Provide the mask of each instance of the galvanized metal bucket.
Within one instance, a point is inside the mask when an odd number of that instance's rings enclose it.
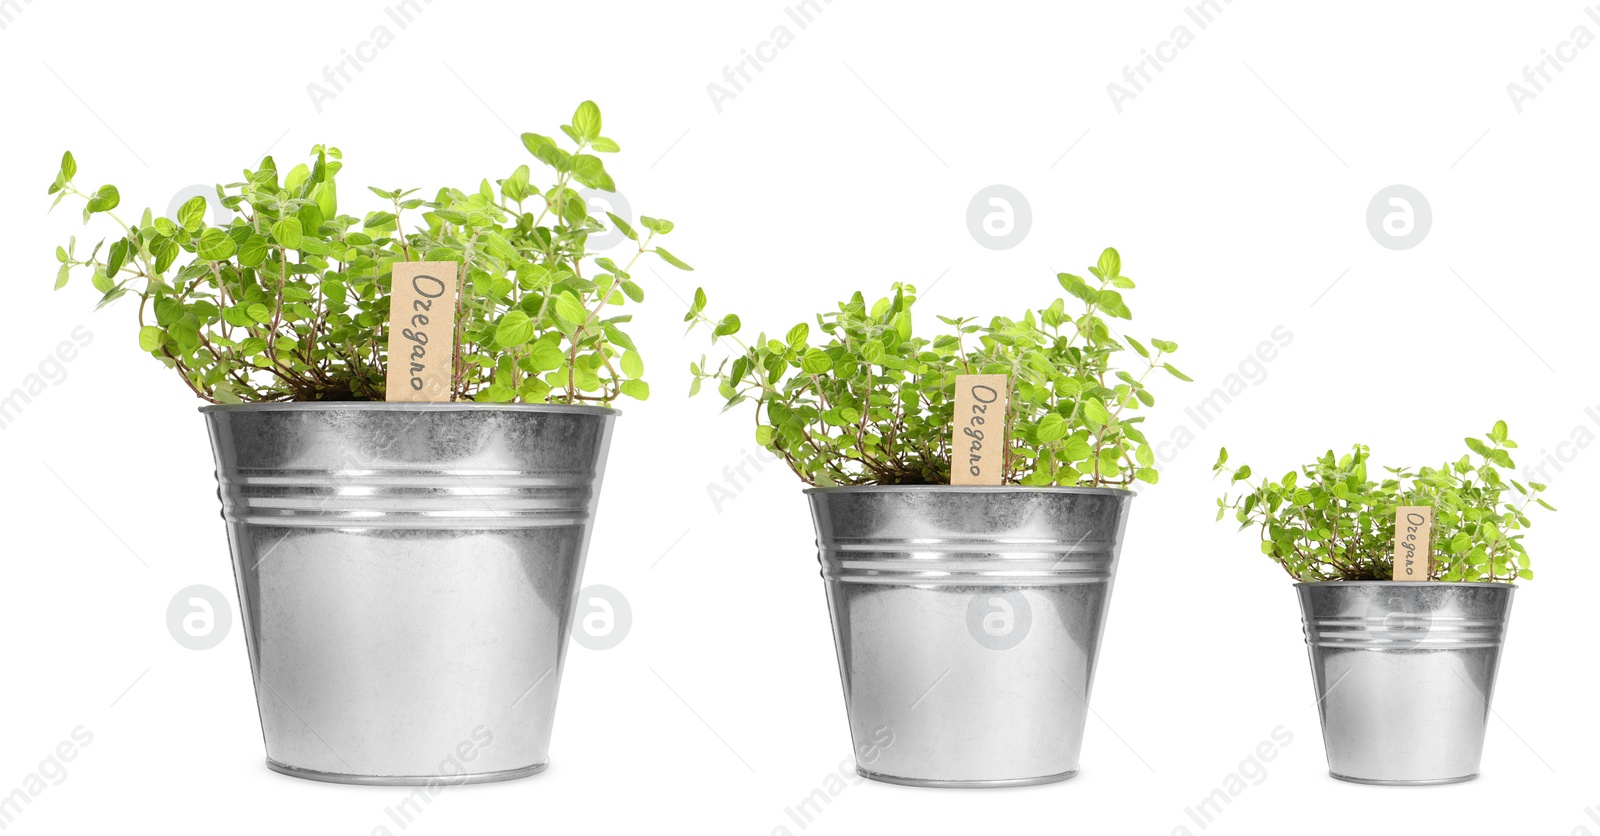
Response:
[[[1094,671],[1131,494],[1115,489],[904,486],[808,489],[859,774],[883,782],[940,787],[990,787],[1048,783],[1076,775]]]
[[[1493,690],[1515,587],[1510,584],[1370,581],[1297,584],[1331,776],[1356,783],[1395,785],[1442,784],[1471,780],[1478,775]]]
[[[584,406],[363,403],[344,402],[210,406],[202,408],[209,425],[269,766],[279,772],[315,780],[375,784],[455,784],[519,778],[545,769],[560,676],[616,411]]]

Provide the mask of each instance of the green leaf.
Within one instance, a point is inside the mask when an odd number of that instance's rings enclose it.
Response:
[[[539,156],[541,149],[555,145],[555,141],[549,137],[533,133],[522,133],[521,138],[522,142],[527,150],[535,156]]]
[[[713,335],[713,339],[736,334],[740,330],[741,324],[740,320],[735,314],[728,314],[716,325]]]
[[[1068,423],[1064,417],[1057,413],[1052,412],[1046,415],[1039,423],[1037,427],[1037,439],[1041,444],[1053,442],[1066,436],[1069,429]]]
[[[625,351],[622,356],[621,361],[621,368],[623,373],[631,378],[637,378],[642,376],[644,372],[644,366],[642,358],[636,351]]]
[[[1106,425],[1111,421],[1110,416],[1101,401],[1095,398],[1090,398],[1082,403],[1082,414],[1090,426],[1097,429]]]
[[[201,235],[196,244],[198,256],[203,260],[210,261],[221,261],[229,259],[237,251],[237,246],[232,238],[223,230],[215,228],[208,228]]]
[[[1122,299],[1121,294],[1113,290],[1100,290],[1095,294],[1101,311],[1107,315],[1125,319],[1131,318],[1131,313]]]
[[[1121,264],[1120,255],[1114,248],[1105,248],[1099,258],[1097,266],[1102,277],[1109,279],[1120,275]]]
[[[141,328],[139,334],[139,344],[142,351],[149,352],[154,352],[160,349],[165,340],[165,332],[158,326],[148,325]]]
[[[488,230],[482,234],[485,249],[494,257],[503,260],[511,260],[517,258],[517,251],[500,233],[493,230]]]
[[[902,311],[893,318],[891,323],[903,341],[911,338],[912,332],[912,323],[908,312]]]
[[[192,316],[174,323],[167,330],[167,335],[177,346],[182,352],[191,352],[199,348],[199,341],[198,328]]]
[[[296,217],[285,217],[273,224],[271,228],[272,238],[280,245],[288,249],[295,250],[300,247],[304,239],[303,227],[300,220]]]
[[[303,206],[296,212],[295,217],[300,221],[302,229],[306,235],[316,235],[327,218],[318,204],[308,204]],[[374,213],[378,215],[386,215],[390,213]]]
[[[542,340],[531,345],[528,359],[534,372],[546,372],[560,368],[566,360],[566,356],[556,344]]]
[[[502,193],[513,201],[520,202],[530,195],[529,185],[531,174],[530,168],[526,165],[520,165],[501,185]]]
[[[636,350],[636,347],[630,337],[608,321],[602,324],[602,329],[606,336],[607,341],[626,350]]]
[[[688,271],[694,271],[692,267],[675,257],[670,252],[660,247],[655,247],[653,251],[669,264],[681,270]]]
[[[310,180],[311,170],[306,164],[298,164],[284,177],[283,188],[292,195],[299,195],[302,186]]]
[[[1071,294],[1084,301],[1091,301],[1094,297],[1094,292],[1081,277],[1066,273],[1061,273],[1057,275],[1059,283]]]
[[[812,375],[824,374],[832,370],[834,364],[827,354],[817,348],[812,348],[806,351],[802,361],[802,370],[806,373]]]
[[[85,210],[86,214],[110,211],[120,205],[120,195],[116,187],[111,185],[105,185],[89,198]]]
[[[1162,368],[1174,377],[1185,382],[1192,382],[1192,379],[1177,369],[1169,363],[1163,363]]]
[[[809,337],[810,330],[808,324],[801,322],[789,330],[786,336],[786,341],[789,348],[793,350],[799,350],[807,344]]]
[[[486,402],[499,403],[513,402],[517,395],[516,390],[510,386],[500,383],[493,383],[478,394],[478,400]]]
[[[318,183],[313,188],[310,195],[317,205],[324,218],[337,217],[337,208],[336,187],[332,179]]]
[[[587,187],[609,192],[615,192],[615,185],[610,176],[605,172],[603,162],[597,157],[585,154],[579,154],[572,157],[571,162],[571,168],[574,177],[578,182]]]
[[[53,195],[60,190],[75,177],[78,169],[72,152],[68,151],[63,154],[56,179],[48,192]]]
[[[641,380],[624,380],[619,387],[621,393],[631,398],[642,401],[647,400],[650,392],[649,384]]]
[[[114,279],[127,259],[130,251],[130,244],[128,239],[124,238],[113,242],[109,250],[105,268],[107,276]]]
[[[575,325],[581,325],[587,321],[589,314],[574,294],[569,291],[564,291],[555,298],[555,311],[557,316],[566,321]]]
[[[604,152],[613,153],[621,150],[619,145],[613,140],[609,138],[596,136],[591,141],[591,147],[598,152]]]
[[[270,250],[270,244],[265,236],[258,234],[251,234],[249,238],[239,246],[238,261],[241,266],[248,267],[256,267],[264,262]]]
[[[579,105],[572,119],[572,126],[581,138],[587,141],[591,141],[601,135],[602,119],[600,110],[594,102],[586,100]]]
[[[625,220],[613,213],[607,212],[607,216],[612,222],[617,229],[621,230],[628,239],[638,241],[638,233]]]
[[[240,304],[221,310],[221,316],[224,322],[236,327],[247,327],[253,324],[254,320],[250,317],[245,304]],[[158,302],[157,309],[158,318],[164,322],[164,318],[160,317],[161,308]]]
[[[670,233],[674,228],[674,224],[670,221],[644,216],[640,216],[639,221],[640,224],[658,234],[664,235]]]
[[[186,201],[178,210],[176,219],[179,226],[191,233],[197,232],[204,224],[208,206],[208,202],[204,196],[195,196]]]
[[[526,313],[520,310],[513,309],[502,316],[496,326],[494,334],[495,343],[504,348],[511,348],[525,344],[533,337],[535,330],[535,325]]]

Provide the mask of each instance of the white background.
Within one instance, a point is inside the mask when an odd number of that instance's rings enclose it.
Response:
[[[1594,336],[1595,114],[1600,48],[1584,48],[1519,114],[1506,87],[1581,26],[1600,34],[1581,4],[1231,3],[1203,30],[1174,2],[1131,4],[893,4],[835,0],[802,29],[773,3],[431,3],[403,30],[374,2],[102,4],[14,0],[0,5],[7,164],[0,170],[6,294],[0,394],[22,385],[79,325],[94,339],[0,434],[6,570],[0,585],[0,793],[9,793],[79,724],[95,738],[7,832],[161,831],[371,833],[406,790],[312,784],[266,770],[240,625],[214,650],[188,651],[168,636],[164,613],[177,589],[202,583],[235,595],[202,420],[180,380],[138,351],[131,303],[95,313],[86,280],[53,294],[54,246],[80,230],[75,208],[44,212],[60,152],[76,152],[83,187],[117,183],[129,216],[191,185],[233,180],[269,149],[287,167],[319,141],[346,151],[342,210],[373,210],[360,186],[470,186],[528,161],[517,132],[553,133],[583,98],[596,99],[624,153],[608,163],[632,210],[676,221],[670,244],[697,272],[641,271],[651,298],[636,327],[656,397],[624,406],[585,582],[613,585],[632,603],[633,631],[612,651],[571,650],[548,772],[530,780],[446,790],[406,832],[801,832],[785,813],[851,754],[809,517],[795,478],[770,466],[718,511],[705,489],[754,447],[748,414],[719,416],[715,398],[685,399],[687,362],[709,348],[703,335],[682,336],[680,299],[703,284],[716,309],[777,332],[859,289],[879,295],[896,279],[924,288],[918,328],[936,327],[933,315],[1016,314],[1062,295],[1053,273],[1083,270],[1107,244],[1122,251],[1136,335],[1175,339],[1193,385],[1161,380],[1149,429],[1159,439],[1187,424],[1197,437],[1134,504],[1078,779],[1005,791],[938,791],[850,782],[806,833],[1200,832],[1185,815],[1281,724],[1294,742],[1207,830],[1219,833],[1600,833],[1584,808],[1597,804],[1593,592],[1600,581],[1588,522],[1600,452],[1564,442],[1600,436]],[[1518,465],[1566,457],[1528,542],[1539,578],[1520,589],[1479,781],[1429,790],[1358,787],[1327,778],[1292,585],[1246,535],[1213,521],[1215,448],[1275,475],[1323,450],[1365,440],[1383,463],[1440,462],[1503,417],[1522,446]],[[1365,224],[1368,200],[1395,183],[1418,188],[1432,206],[1432,231],[1412,250],[1381,248]],[[1008,251],[981,247],[966,227],[967,202],[995,183],[1017,188],[1031,205],[1032,230]],[[1214,422],[1198,430],[1186,414],[1281,324],[1294,340]],[[1119,114],[1106,87],[1183,24],[1194,38]],[[794,38],[719,113],[706,87],[783,25]],[[382,26],[394,39],[318,112],[306,88]]]

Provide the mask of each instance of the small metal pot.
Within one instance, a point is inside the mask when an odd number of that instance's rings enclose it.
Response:
[[[1365,581],[1297,584],[1330,774],[1337,779],[1366,784],[1417,785],[1463,782],[1477,777],[1495,680],[1515,587],[1511,584]]]
[[[859,775],[889,783],[942,787],[994,787],[1044,783],[1071,778],[1077,771],[1093,675],[1131,493],[1113,489],[992,487],[902,486],[808,489]]]
[[[213,447],[269,767],[299,777],[336,782],[398,785],[495,781],[530,775],[545,769],[560,676],[614,419],[614,410],[579,406],[343,402],[204,406]]]

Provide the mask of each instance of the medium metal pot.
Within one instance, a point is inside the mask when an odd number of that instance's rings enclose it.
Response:
[[[471,783],[523,777],[545,769],[560,676],[616,411],[582,406],[343,402],[204,406],[212,441],[269,768],[315,780],[375,784]]]
[[[1334,778],[1358,783],[1407,785],[1456,783],[1477,778],[1495,680],[1515,587],[1509,584],[1365,581],[1297,584],[1330,773]]]
[[[859,774],[875,780],[920,786],[987,787],[1048,783],[1076,775],[1094,670],[1131,495],[1116,489],[917,486],[808,489]]]

